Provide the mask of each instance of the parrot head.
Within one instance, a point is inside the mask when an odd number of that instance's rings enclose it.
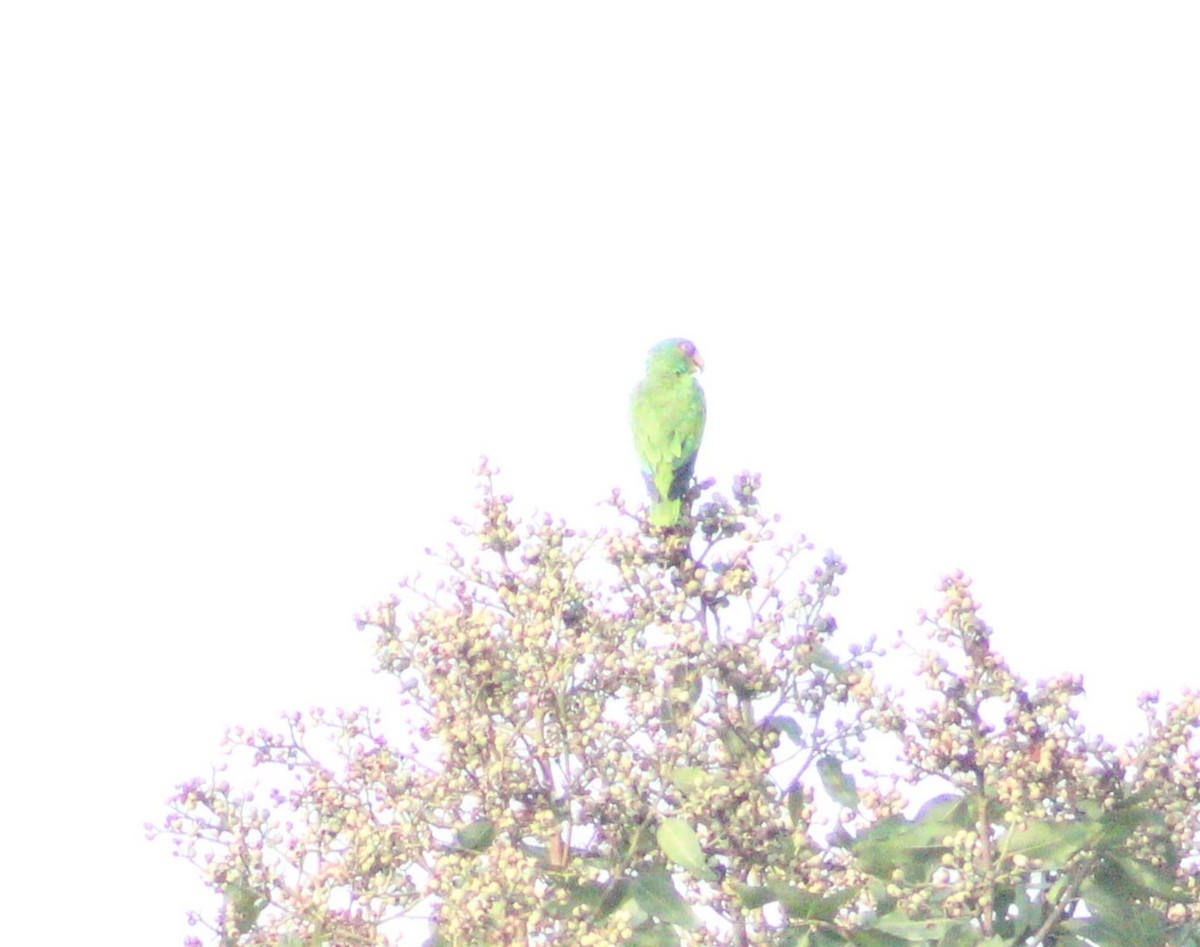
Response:
[[[675,374],[685,374],[704,370],[704,363],[695,346],[690,340],[679,338],[671,338],[659,342],[650,351],[647,364],[657,369]]]

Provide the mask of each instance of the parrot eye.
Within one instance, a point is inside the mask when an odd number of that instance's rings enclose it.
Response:
[[[694,357],[696,353],[696,349],[693,343],[685,340],[679,343],[679,348],[683,354],[690,358]]]

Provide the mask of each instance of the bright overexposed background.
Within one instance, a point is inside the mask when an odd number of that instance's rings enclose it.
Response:
[[[641,499],[625,406],[648,346],[666,335],[688,335],[704,354],[710,421],[697,472],[727,482],[742,468],[763,472],[765,506],[849,563],[837,614],[847,639],[909,627],[943,573],[959,566],[973,576],[999,648],[1026,677],[1083,673],[1088,720],[1115,738],[1136,732],[1135,694],[1200,683],[1194,591],[1200,570],[1197,320],[1200,315],[1200,14],[1189,4],[280,3],[12,3],[0,15],[0,426],[4,865],[8,941],[48,942],[69,933],[128,946],[180,943],[187,908],[207,903],[196,876],[142,836],[177,782],[210,772],[227,724],[273,725],[280,710],[385,704],[391,696],[351,615],[389,594],[473,503],[471,468],[488,453],[517,503],[594,525],[613,486]]]

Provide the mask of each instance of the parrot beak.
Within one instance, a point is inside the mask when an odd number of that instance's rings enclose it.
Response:
[[[686,339],[673,340],[678,344],[676,346],[680,353],[685,356],[690,364],[689,373],[693,371],[703,371],[705,363],[693,343]]]

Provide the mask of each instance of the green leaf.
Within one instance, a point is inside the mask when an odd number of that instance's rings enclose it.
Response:
[[[1072,822],[1056,822],[1034,821],[1015,831],[1000,844],[1009,857],[1019,854],[1040,860],[1042,869],[1056,870],[1061,868],[1082,849],[1087,847],[1097,838],[1098,827],[1089,820]]]
[[[549,849],[545,846],[532,844],[528,842],[522,841],[519,846],[522,852],[535,860],[544,868],[550,867],[551,859]]]
[[[841,763],[836,757],[826,755],[817,761],[817,772],[827,793],[839,804],[850,809],[857,809],[859,802],[858,795],[854,779],[843,771]]]
[[[804,933],[809,939],[809,947],[842,947],[852,942],[844,935],[836,931],[822,928],[811,928]]]
[[[457,844],[466,851],[480,852],[489,847],[496,835],[495,825],[489,820],[484,819],[476,821],[458,830],[456,837]]]
[[[792,717],[780,715],[772,715],[763,719],[759,725],[765,730],[775,730],[785,735],[794,745],[805,746],[802,730],[796,720]]]
[[[817,645],[808,657],[808,665],[829,671],[838,674],[842,673],[842,666],[832,651],[823,645]]]
[[[751,700],[767,692],[763,685],[752,686],[749,677],[741,671],[735,668],[725,668],[718,671],[722,681],[729,685],[738,699],[744,701]]]
[[[226,910],[232,915],[237,930],[241,933],[247,933],[254,928],[261,913],[270,902],[261,896],[254,888],[238,883],[229,883],[222,888],[226,901]]]
[[[1163,815],[1159,812],[1127,804],[1112,810],[1100,813],[1096,819],[1102,828],[1096,847],[1102,851],[1108,851],[1122,849],[1129,838],[1136,832],[1140,830],[1165,842],[1169,842],[1169,835]]]
[[[786,884],[777,883],[769,886],[791,919],[798,920],[831,921],[837,914],[841,907],[853,900],[856,895],[855,890],[847,889],[832,895],[821,895]]]
[[[909,943],[903,939],[876,929],[872,927],[867,927],[852,933],[850,937],[850,943],[856,947],[905,947]]]
[[[945,937],[950,930],[966,925],[965,921],[943,918],[935,918],[920,920],[909,919],[903,912],[897,911],[876,920],[874,927],[903,941],[934,941]]]
[[[759,886],[737,885],[736,889],[738,898],[743,907],[754,910],[779,899],[771,886]]]
[[[1018,902],[1019,893],[1015,887],[998,885],[993,888],[993,904],[992,913],[995,920],[995,926],[998,933],[1005,933],[1013,925],[1009,918],[1010,908]]]
[[[937,943],[937,947],[979,947],[982,937],[980,933],[972,927],[968,921],[958,920],[945,933]]]
[[[944,846],[923,853],[921,841],[914,832],[910,823],[899,815],[882,820],[860,834],[851,845],[851,849],[857,857],[861,869],[867,873],[883,879],[890,879],[895,871],[902,870],[907,878],[913,872],[912,880],[922,880],[920,870],[924,862],[939,858]]]
[[[730,784],[730,779],[724,775],[711,773],[699,767],[677,767],[671,771],[671,780],[677,788],[686,793],[691,792],[702,786],[721,786]]]
[[[809,927],[802,929],[791,928],[781,934],[783,938],[780,942],[780,947],[842,947],[852,942],[839,932],[821,928]]]
[[[1066,922],[1061,926],[1065,932],[1077,935],[1080,943],[1100,947],[1163,947],[1166,943],[1166,931],[1158,917],[1149,909],[1136,905],[1131,906],[1139,909],[1128,914],[1110,913],[1102,917],[1098,916],[1081,921]]]
[[[635,823],[629,823],[619,827],[619,851],[631,862],[655,851],[657,846],[652,834],[645,827]],[[603,864],[599,859],[594,864],[599,867]]]
[[[764,886],[754,886],[738,885],[737,890],[738,898],[742,905],[749,909],[755,909],[778,901],[785,909],[791,920],[803,920],[831,921],[837,914],[841,907],[853,900],[857,892],[849,889],[830,895],[821,895],[783,883],[774,883]]]
[[[920,808],[913,824],[941,825],[956,829],[969,827],[972,821],[967,798],[951,793],[945,793],[929,800]]]
[[[788,789],[785,799],[788,812],[792,820],[793,824],[797,824],[803,811],[806,801],[804,789],[799,785],[795,785]]]
[[[637,904],[648,914],[669,924],[673,924],[689,929],[696,927],[698,922],[691,908],[678,893],[669,875],[663,870],[650,870],[633,879],[631,886],[633,896]]]
[[[598,916],[605,919],[618,909],[628,898],[631,894],[632,885],[629,878],[618,878],[609,882],[598,905]]]
[[[875,907],[875,916],[885,915],[896,909],[899,900],[888,892],[890,881],[883,880],[868,875],[866,888]]]
[[[1166,931],[1161,917],[1157,912],[1131,900],[1120,874],[1102,865],[1081,888],[1081,894],[1091,916],[1084,921],[1065,924],[1064,929],[1075,932],[1103,947],[1161,947],[1166,942]]]
[[[1185,902],[1190,900],[1189,894],[1177,885],[1173,873],[1167,870],[1158,868],[1126,855],[1118,854],[1111,854],[1105,858],[1105,864],[1115,877],[1119,875],[1120,888],[1129,897],[1139,897],[1152,896],[1172,901]]]
[[[558,887],[564,896],[547,898],[544,908],[549,915],[558,918],[564,918],[576,913],[582,908],[588,914],[595,912],[602,917],[612,912],[619,904],[619,900],[606,911],[603,910],[604,901],[613,889],[621,884],[625,879],[618,879],[607,883],[595,881],[578,882],[565,880]]]
[[[739,760],[746,756],[749,751],[749,745],[746,740],[737,729],[727,726],[723,726],[718,730],[718,735],[730,756],[733,760]]]
[[[635,931],[624,943],[637,947],[679,947],[680,941],[677,933],[671,926],[663,924],[656,924]]]
[[[697,836],[689,824],[683,819],[676,818],[666,820],[659,825],[656,834],[657,841],[660,849],[667,858],[684,868],[694,876],[703,880],[716,880],[716,875],[707,865]]]
[[[671,772],[671,780],[675,786],[685,792],[691,792],[706,773],[701,767],[676,767]]]
[[[899,868],[910,881],[923,881],[929,870],[939,862],[942,854],[950,849],[943,840],[969,824],[969,814],[963,797],[947,795],[933,800],[926,804],[912,821],[896,816],[883,820],[860,834],[851,847],[864,870],[877,877],[890,879],[892,873]]]

